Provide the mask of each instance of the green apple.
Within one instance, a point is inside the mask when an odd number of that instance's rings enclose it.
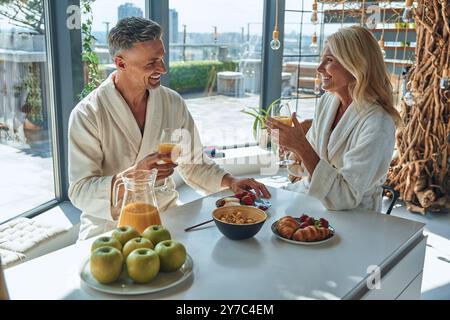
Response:
[[[129,254],[126,260],[128,275],[132,280],[138,283],[147,283],[157,276],[159,272],[160,268],[160,260],[158,254],[154,250],[147,248],[141,248],[133,251]]]
[[[106,246],[108,247],[101,247],[96,249],[91,253],[90,260],[90,267],[91,273],[96,280],[101,283],[106,284],[112,283],[118,279],[121,273],[123,265],[123,257],[121,252],[116,248]]]
[[[158,255],[160,259],[160,267],[161,271],[166,272],[173,272],[179,269],[184,263],[187,255],[186,250],[183,244],[174,240],[166,240],[156,244],[155,251]]]
[[[124,246],[128,241],[132,239],[140,236],[139,232],[134,228],[130,226],[122,226],[124,227],[119,227],[115,229],[112,233],[112,237],[116,239]]]
[[[161,225],[154,225],[147,227],[142,234],[142,237],[149,239],[153,244],[155,246],[160,242],[165,240],[169,240],[171,239],[171,235],[168,229]]]
[[[122,251],[125,260],[128,256],[133,250],[141,248],[145,248],[154,249],[154,246],[151,241],[145,238],[141,237],[137,237],[130,240],[125,244]]]
[[[98,248],[108,246],[117,248],[120,252],[122,249],[122,244],[116,239],[111,237],[103,236],[105,237],[100,237],[98,238],[92,243],[91,248],[91,252]]]

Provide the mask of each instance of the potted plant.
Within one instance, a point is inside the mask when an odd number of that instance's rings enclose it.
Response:
[[[249,107],[241,110],[242,113],[249,115],[255,118],[252,127],[254,137],[258,144],[262,149],[266,149],[270,148],[270,138],[265,124],[266,120],[270,117],[272,109],[280,102],[280,98],[275,100],[271,103],[267,109],[264,109],[258,106],[254,107]]]

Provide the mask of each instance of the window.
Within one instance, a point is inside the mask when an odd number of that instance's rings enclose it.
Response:
[[[285,27],[283,61],[282,88],[282,97],[288,100],[291,111],[296,111],[299,117],[303,119],[313,119],[315,106],[317,101],[316,88],[317,69],[320,56],[320,52],[322,48],[323,26],[320,22],[321,17],[320,10],[320,4],[317,13],[313,16],[317,18],[317,24],[312,23],[313,13],[313,0],[287,0],[285,11]]]
[[[13,1],[0,3],[0,155],[0,164],[2,175],[0,186],[0,223],[10,219],[43,204],[55,199],[55,186],[51,132],[50,106],[47,92],[49,81],[47,71],[43,1]],[[26,15],[22,12],[31,13]]]
[[[170,78],[170,87],[182,95],[186,102],[199,130],[202,141],[205,146],[225,146],[251,143],[256,144],[252,131],[253,118],[240,112],[243,108],[259,106],[262,64],[262,38],[263,0],[231,0],[227,1],[217,0],[169,0]]]

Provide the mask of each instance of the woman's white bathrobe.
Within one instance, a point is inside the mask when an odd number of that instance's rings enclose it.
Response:
[[[198,152],[193,155],[195,163],[180,163],[177,169],[188,185],[207,193],[212,193],[221,190],[221,183],[225,172],[210,159],[203,154],[198,131],[183,99],[173,90],[161,86],[156,89],[149,90],[145,129],[142,134],[132,113],[122,96],[116,89],[111,76],[93,92],[76,106],[71,114],[69,122],[69,197],[73,204],[82,211],[79,239],[83,240],[113,229],[116,225],[111,216],[111,184],[113,176],[132,166],[149,154],[157,151],[157,147],[163,128],[183,128],[189,131]],[[175,191],[169,194],[157,192],[157,200],[161,212],[176,205],[179,194]]]
[[[388,169],[392,158],[395,142],[395,125],[393,119],[382,107],[375,104],[368,106],[359,113],[355,109],[354,104],[351,104],[331,134],[330,133],[340,102],[338,98],[328,92],[321,99],[316,108],[313,123],[307,135],[308,140],[320,158],[312,177],[308,177],[287,187],[288,190],[306,193],[320,200],[325,207],[330,210],[345,210],[359,207],[377,211],[381,210],[382,190],[381,186],[385,182]]]

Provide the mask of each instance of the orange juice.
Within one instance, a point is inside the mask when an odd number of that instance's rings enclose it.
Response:
[[[292,126],[292,118],[289,116],[274,116],[273,118],[278,121],[283,123],[284,124],[288,126]]]
[[[134,227],[138,232],[142,233],[148,226],[155,225],[160,225],[161,223],[159,212],[157,208],[149,204],[141,202],[135,202],[127,205],[123,208],[119,218],[118,226],[121,227],[127,225]]]
[[[168,157],[164,157],[163,160],[168,163],[169,163],[173,162],[177,160],[180,154],[180,149],[179,145],[172,143],[162,143],[158,145],[158,153],[164,155]]]

